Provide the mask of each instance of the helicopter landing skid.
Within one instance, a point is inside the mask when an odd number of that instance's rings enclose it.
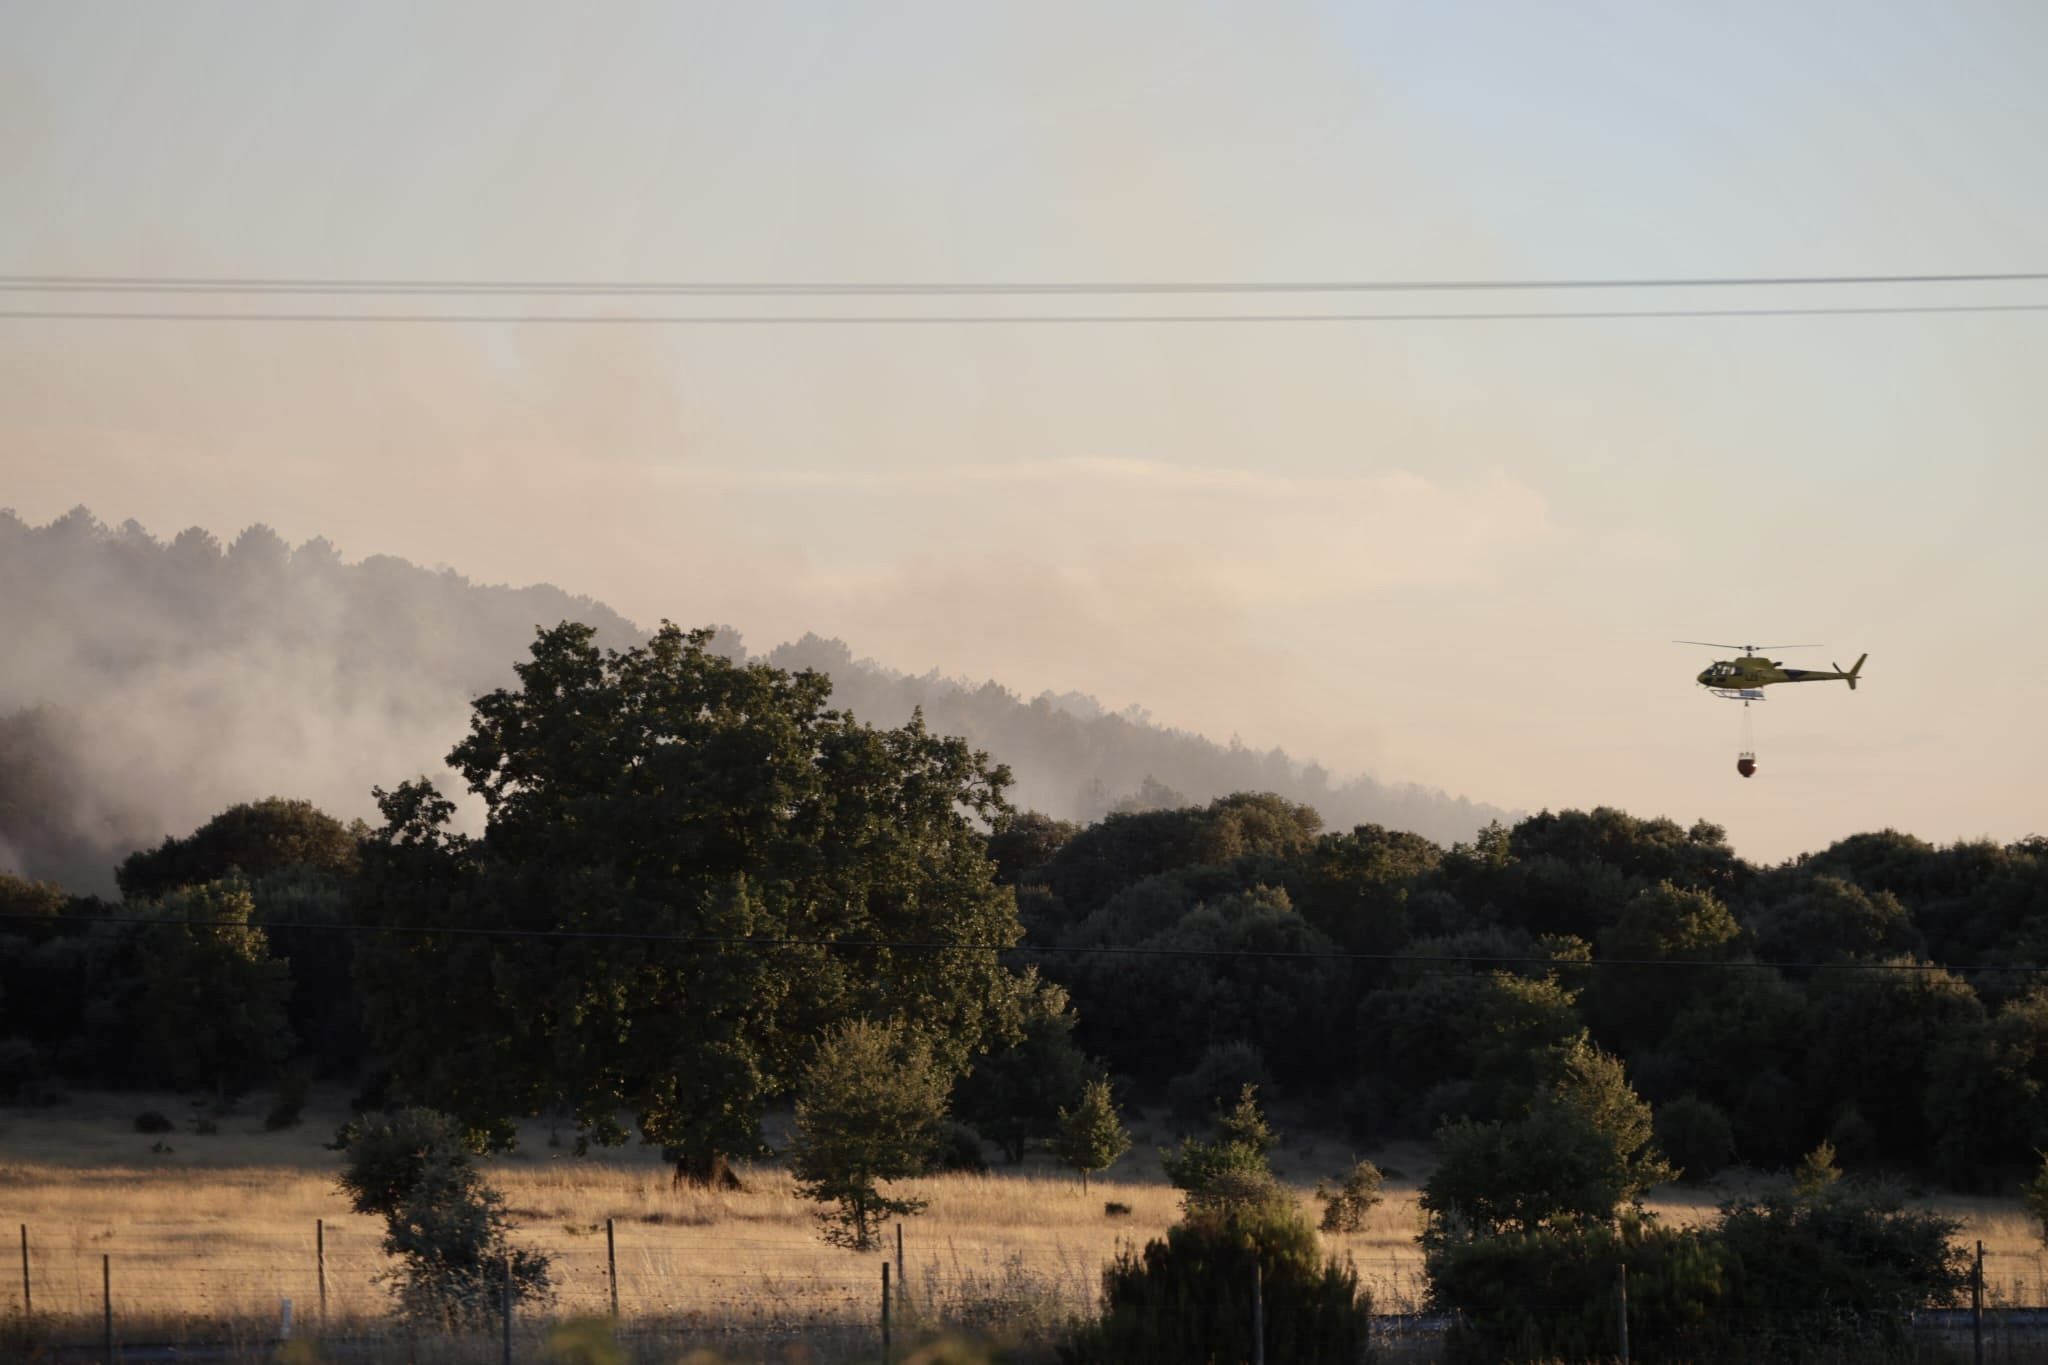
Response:
[[[1761,689],[1731,689],[1709,688],[1709,692],[1716,697],[1732,700],[1740,700],[1746,702],[1767,700],[1766,695]]]

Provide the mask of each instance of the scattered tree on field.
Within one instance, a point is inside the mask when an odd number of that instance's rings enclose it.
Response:
[[[1268,1163],[1268,1154],[1278,1140],[1257,1104],[1255,1087],[1245,1086],[1232,1108],[1215,1112],[1212,1137],[1208,1142],[1185,1137],[1177,1150],[1161,1152],[1162,1164],[1170,1183],[1183,1191],[1186,1209],[1233,1209],[1253,1206],[1280,1195]]]
[[[927,1170],[946,1109],[949,1078],[934,1062],[931,1045],[902,1027],[867,1021],[855,1021],[830,1029],[799,1086],[791,1161],[802,1194],[829,1207],[818,1214],[827,1240],[859,1251],[872,1247],[879,1219],[921,1211],[924,1201],[883,1194],[881,1184],[917,1176]]]
[[[1090,1173],[1108,1168],[1130,1147],[1130,1136],[1120,1120],[1107,1079],[1096,1079],[1085,1086],[1079,1103],[1072,1112],[1061,1109],[1054,1151],[1061,1163],[1079,1172],[1085,1192]]]
[[[1324,1203],[1324,1212],[1320,1222],[1320,1230],[1332,1233],[1356,1233],[1364,1230],[1370,1211],[1382,1201],[1383,1173],[1370,1160],[1360,1159],[1349,1168],[1336,1188],[1318,1185],[1317,1195]]]

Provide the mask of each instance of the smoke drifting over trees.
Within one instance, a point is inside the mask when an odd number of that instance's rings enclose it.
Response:
[[[440,772],[476,695],[506,684],[537,629],[572,619],[594,627],[598,644],[619,649],[644,641],[647,633],[601,603],[548,586],[494,587],[383,555],[350,563],[324,538],[293,547],[262,524],[225,543],[196,527],[163,542],[133,521],[111,529],[82,507],[40,528],[0,510],[0,720],[0,867],[83,890],[111,891],[116,862],[235,803],[286,791],[346,818],[371,815],[370,787],[399,773]],[[1318,766],[1161,727],[1135,708],[1118,714],[1077,693],[1025,700],[995,684],[897,673],[856,657],[845,643],[808,636],[765,654],[768,663],[830,673],[834,704],[879,727],[901,724],[920,706],[935,732],[961,735],[1013,769],[1017,805],[1084,821],[1119,810],[1159,809],[1253,788],[1314,805],[1333,828],[1370,821],[1442,839],[1464,838],[1502,812],[1419,787],[1386,785],[1366,777],[1340,782]],[[720,648],[738,657],[747,653],[737,634],[722,633]]]

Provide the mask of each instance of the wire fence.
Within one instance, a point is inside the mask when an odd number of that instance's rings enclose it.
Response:
[[[607,1221],[570,1232],[520,1233],[513,1245],[548,1258],[546,1294],[516,1302],[514,1332],[523,1338],[563,1323],[604,1319],[620,1337],[667,1353],[704,1346],[753,1358],[779,1343],[803,1343],[822,1359],[855,1358],[879,1344],[886,1311],[897,1335],[942,1330],[1051,1342],[1075,1319],[1095,1312],[1102,1266],[1092,1259],[1054,1249],[996,1254],[900,1247],[901,1227],[876,1252],[849,1255],[802,1236],[707,1236],[688,1246],[637,1241],[634,1225]],[[272,1343],[295,1335],[361,1341],[404,1334],[396,1260],[383,1252],[380,1236],[316,1221],[301,1234],[238,1235],[224,1248],[219,1225],[196,1227],[185,1235],[154,1228],[145,1244],[99,1234],[47,1237],[22,1224],[16,1263],[0,1276],[13,1290],[0,1304],[18,1326],[33,1328],[39,1345],[77,1352],[110,1348],[132,1357],[137,1349],[199,1343]]]
[[[538,1359],[547,1336],[569,1324],[598,1324],[624,1359],[677,1359],[700,1348],[743,1359],[777,1359],[793,1348],[812,1361],[874,1359],[888,1332],[899,1343],[938,1331],[1049,1349],[1077,1323],[1099,1312],[1103,1269],[1100,1258],[1054,1247],[970,1253],[903,1243],[899,1224],[873,1253],[844,1254],[797,1235],[712,1233],[685,1247],[639,1240],[635,1225],[607,1223],[518,1237],[516,1246],[548,1257],[548,1292],[516,1304],[511,1322],[475,1341],[436,1352],[434,1358]],[[16,1264],[0,1263],[0,1359],[27,1357],[23,1342],[58,1358],[180,1359],[264,1359],[286,1340],[315,1338],[376,1360],[372,1346],[406,1339],[394,1268],[375,1233],[316,1222],[301,1234],[237,1235],[224,1246],[220,1224],[153,1231],[146,1243],[20,1227]],[[1883,1358],[1866,1349],[1891,1337],[1968,1349],[1982,1340],[1991,1360],[2048,1359],[2048,1260],[2038,1253],[1986,1250],[1981,1316],[1965,1305],[1909,1310],[1867,1322],[1835,1323],[1840,1340],[1863,1344],[1841,1358]],[[1419,1296],[1376,1297],[1375,1351],[1382,1359],[1440,1359],[1448,1337],[1478,1325],[1423,1311]],[[1599,1318],[1598,1306],[1560,1302],[1556,1314],[1620,1323],[1632,1313],[1643,1344],[1684,1345],[1692,1328],[1655,1321],[1647,1304]],[[1386,1254],[1357,1261],[1364,1283],[1414,1273],[1412,1258]],[[1711,1334],[1741,1334],[1742,1324],[1722,1322]],[[503,1358],[500,1335],[522,1345]]]

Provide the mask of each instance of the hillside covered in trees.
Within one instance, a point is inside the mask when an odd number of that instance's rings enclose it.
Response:
[[[348,818],[371,816],[370,788],[404,774],[439,771],[474,696],[505,683],[538,629],[571,619],[593,627],[599,644],[617,649],[647,638],[645,631],[598,602],[547,586],[494,587],[383,555],[349,563],[324,539],[292,547],[265,526],[250,527],[227,543],[196,527],[163,542],[132,521],[110,529],[82,508],[41,527],[0,509],[0,632],[10,645],[0,656],[0,869],[105,893],[114,861],[254,794],[288,790]],[[1024,699],[995,683],[899,673],[858,658],[846,643],[809,636],[768,651],[764,660],[785,669],[815,668],[833,678],[833,704],[877,726],[902,725],[920,707],[935,732],[963,737],[1010,767],[1020,804],[1066,819],[1095,820],[1114,809],[1159,808],[1255,788],[1314,806],[1334,827],[1369,821],[1452,841],[1505,813],[1428,789],[1332,774],[1282,753],[1219,744],[1071,694]],[[726,629],[715,647],[733,658],[748,657],[743,641]]]
[[[1125,1096],[1169,1104],[1191,1128],[1246,1086],[1359,1139],[1429,1135],[1447,1121],[1502,1122],[1526,1110],[1560,1058],[1587,1053],[1625,1069],[1671,1161],[1693,1179],[1733,1162],[1783,1168],[1826,1140],[1845,1164],[1926,1172],[1964,1187],[2008,1180],[2048,1148],[2048,841],[1934,845],[1889,830],[1850,838],[1774,868],[1740,860],[1720,831],[1606,810],[1543,813],[1451,845],[1370,824],[1331,832],[1310,807],[1270,793],[1237,793],[1201,805],[1114,813],[1085,826],[1014,809],[985,755],[916,724],[877,731],[824,708],[823,678],[733,662],[712,650],[713,633],[665,631],[649,646],[607,656],[576,626],[538,641],[518,687],[481,698],[454,758],[471,792],[491,809],[481,838],[452,830],[453,802],[426,782],[401,782],[381,795],[381,823],[344,823],[304,800],[239,803],[119,864],[120,904],[17,877],[0,878],[0,1087],[25,1097],[63,1083],[226,1090],[273,1081],[285,1067],[364,1081],[461,1114],[488,1131],[500,1119],[564,1107],[600,1136],[621,1107],[664,1116],[653,1140],[702,1163],[756,1141],[748,1115],[783,1092],[833,1018],[909,1019],[959,1078],[952,1111],[1011,1157],[1050,1139],[1091,1078],[1107,1073]],[[699,1096],[741,1083],[750,1099],[709,1109],[739,1123],[721,1134],[694,1129],[702,1106],[674,1088],[689,1077],[679,1039],[711,1049],[689,1087]],[[626,1038],[653,1051],[608,1073],[599,1060]],[[714,1013],[663,1042],[677,1024],[661,1000]],[[667,947],[640,941],[648,930],[687,937]]]
[[[1043,1150],[1082,1175],[1111,1166],[1129,1144],[1119,1107],[1164,1105],[1182,1138],[1161,1166],[1183,1195],[1183,1221],[1107,1274],[1103,1318],[1080,1330],[1084,1358],[1131,1359],[1121,1342],[1154,1337],[1151,1281],[1187,1280],[1173,1303],[1213,1302],[1212,1256],[1255,1252],[1279,1303],[1298,1290],[1331,1310],[1282,1315],[1331,1325],[1329,1359],[1353,1359],[1365,1302],[1267,1166],[1280,1124],[1352,1138],[1432,1137],[1438,1155],[1419,1197],[1429,1302],[1462,1315],[1448,1340],[1462,1359],[1597,1355],[1609,1318],[1580,1312],[1625,1263],[1654,1301],[1655,1358],[1752,1358],[1760,1343],[1899,1344],[1915,1307],[1952,1302],[1967,1280],[1952,1218],[1906,1207],[1892,1172],[1968,1189],[2025,1189],[2048,1218],[2047,839],[1935,847],[1893,830],[1857,836],[1773,868],[1737,858],[1719,828],[1603,809],[1541,813],[1449,845],[1370,823],[1330,832],[1313,807],[1262,791],[1073,823],[1015,806],[1004,766],[922,721],[877,728],[833,707],[825,674],[736,658],[708,628],[606,649],[593,626],[565,623],[539,633],[508,685],[477,696],[447,761],[461,787],[402,775],[376,791],[379,820],[346,822],[301,799],[243,801],[118,863],[119,901],[0,874],[0,1102],[40,1104],[72,1085],[197,1091],[224,1113],[248,1089],[271,1090],[270,1126],[291,1126],[315,1077],[349,1080],[357,1091],[343,1141],[362,1190],[382,1189],[380,1159],[430,1128],[461,1170],[468,1151],[512,1145],[522,1118],[574,1126],[577,1151],[638,1139],[659,1149],[681,1185],[739,1187],[732,1157],[785,1156],[832,1241],[872,1249],[882,1217],[922,1207],[898,1181]],[[1671,1228],[1639,1216],[1646,1191],[1674,1179],[1705,1180],[1732,1164],[1798,1172],[1796,1183],[1724,1202],[1713,1224]],[[479,1194],[465,1261],[503,1263],[503,1232]],[[1377,1198],[1381,1172],[1362,1161],[1344,1179],[1359,1208]],[[409,1229],[442,1208],[358,1201]],[[1576,1287],[1532,1307],[1527,1285],[1562,1268]],[[1810,1272],[1827,1292],[1783,1294],[1787,1274]],[[479,830],[456,826],[458,796],[484,808]]]

